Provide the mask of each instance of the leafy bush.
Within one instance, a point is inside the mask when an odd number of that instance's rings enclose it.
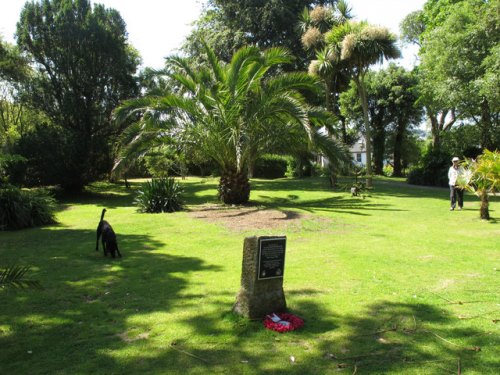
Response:
[[[256,160],[254,171],[254,177],[265,178],[269,179],[280,178],[284,177],[287,170],[287,158],[282,156],[276,155],[265,155]]]
[[[42,189],[36,190],[25,191],[11,185],[7,185],[0,189],[0,230],[13,230],[55,223],[55,213],[56,203],[55,199]]]
[[[393,175],[394,170],[392,165],[388,164],[384,166],[383,171],[384,176],[390,177],[394,176]]]
[[[287,166],[286,175],[289,177],[310,177],[312,174],[312,164],[309,158],[305,157],[295,157],[293,158],[291,157],[287,159]]]
[[[439,186],[444,187],[448,185],[448,179],[447,174],[449,167],[451,164],[451,156],[446,151],[434,150],[429,149],[423,158],[421,165],[411,170],[408,175],[407,182],[410,184],[418,185]]]
[[[78,136],[56,127],[45,124],[39,124],[21,137],[13,151],[26,159],[26,163],[17,163],[8,169],[8,173],[12,182],[17,185],[21,185],[30,187],[37,186],[60,185],[63,189],[78,191],[82,189],[84,185],[91,181],[106,177],[112,165],[112,160],[109,153],[109,146],[106,141],[105,137],[98,137],[92,142],[89,159],[81,157],[89,152],[85,150],[90,145],[85,145]]]
[[[158,179],[153,179],[142,184],[135,199],[135,204],[137,205],[140,212],[153,213],[170,212],[174,212],[182,209],[182,201],[181,197],[183,190],[174,178],[160,178]]]

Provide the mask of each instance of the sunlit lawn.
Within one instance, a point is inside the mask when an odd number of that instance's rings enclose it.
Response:
[[[234,231],[217,222],[194,218],[189,212],[150,215],[137,213],[132,203],[133,194],[119,185],[97,184],[84,196],[63,198],[56,226],[12,232],[0,232],[0,266],[16,263],[33,265],[29,276],[40,281],[45,290],[0,290],[0,374],[354,374],[457,374],[459,367],[463,374],[499,374],[500,342],[498,334],[499,298],[500,203],[498,197],[491,200],[491,222],[479,221],[479,202],[475,196],[466,196],[465,210],[450,212],[447,189],[414,187],[389,179],[377,179],[374,191],[364,199],[330,189],[325,179],[252,180],[251,202],[258,207],[294,211],[301,216],[300,224],[277,230]],[[287,235],[287,249],[284,288],[289,309],[306,320],[303,330],[281,335],[264,329],[260,321],[249,322],[230,313],[240,286],[243,240],[247,235]],[[123,258],[112,260],[95,251],[95,231],[103,206],[108,209],[106,216],[116,230]],[[185,179],[187,206],[194,211],[201,203],[215,203],[216,180]]]

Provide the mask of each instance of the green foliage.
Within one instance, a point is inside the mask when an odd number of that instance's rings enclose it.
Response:
[[[306,154],[302,154],[288,159],[287,166],[286,177],[308,177],[312,176],[313,172],[312,155]]]
[[[498,0],[487,1],[481,0],[433,0],[426,3],[424,10],[425,31],[422,35],[421,62],[419,69],[421,80],[422,101],[432,109],[454,109],[458,118],[477,124],[481,131],[480,138],[480,147],[494,149],[500,146],[493,137],[493,130],[498,123],[500,114],[498,86],[499,82],[498,73],[500,50],[497,43],[500,38],[500,25],[498,11],[500,4]]]
[[[463,172],[459,176],[457,183],[459,186],[472,192],[481,199],[480,218],[490,220],[489,207],[489,194],[500,191],[500,151],[496,151],[492,152],[486,149],[483,153],[477,157],[477,160],[466,158],[462,164]]]
[[[305,54],[301,47],[300,34],[296,27],[295,22],[304,9],[312,4],[323,3],[323,1],[303,0],[271,1],[253,0],[210,0],[200,18],[196,23],[194,29],[188,37],[183,49],[189,55],[195,59],[204,54],[204,40],[208,43],[222,61],[230,61],[233,52],[246,45],[256,45],[261,48],[280,47],[285,47],[291,51],[293,55],[297,57],[294,61],[294,70],[304,69]],[[289,70],[290,66],[284,68]]]
[[[261,155],[287,144],[290,153],[307,148],[309,144],[322,138],[317,135],[321,126],[331,120],[331,116],[322,109],[309,106],[305,92],[318,92],[317,79],[301,72],[275,75],[272,71],[292,61],[291,53],[283,48],[273,48],[263,51],[253,46],[244,47],[235,52],[230,63],[226,64],[218,59],[210,47],[205,45],[206,62],[201,66],[193,67],[191,60],[176,55],[167,59],[167,75],[178,87],[177,91],[165,93],[162,97],[148,96],[124,102],[114,113],[117,123],[126,125],[128,121],[135,121],[126,130],[123,138],[122,161],[134,160],[160,144],[175,144],[176,149],[183,150],[182,155],[192,155],[191,150],[196,149],[195,157],[191,161],[198,163],[203,160],[211,160],[219,166],[223,180],[232,187],[221,186],[219,192],[232,192],[224,196],[236,196],[238,201],[249,196],[249,183],[240,179],[247,179],[248,167]],[[336,160],[337,150],[332,143],[321,142],[328,147],[324,152]],[[233,193],[240,188],[245,191]]]
[[[23,163],[26,162],[26,159],[19,155],[13,154],[0,154],[0,187],[1,187],[9,182],[8,170],[19,163]]]
[[[82,179],[90,178],[90,175],[103,177],[111,167],[111,161],[105,152],[91,156],[96,163],[85,167],[86,171],[83,177],[82,170],[78,167],[82,149],[78,144],[75,133],[43,123],[38,125],[21,137],[14,148],[15,152],[26,159],[26,163],[18,163],[10,168],[9,172],[14,183],[29,186],[61,185],[65,190],[78,190]],[[95,139],[95,146],[102,150],[108,149],[105,139]]]
[[[283,156],[277,155],[264,155],[257,159],[255,164],[254,171],[254,177],[271,179],[278,178],[284,178],[287,170],[287,165],[289,158]]]
[[[160,178],[156,179],[153,179],[142,184],[134,201],[140,212],[151,213],[174,212],[182,209],[182,199],[183,189],[179,183],[173,178]]]
[[[494,193],[500,191],[500,151],[490,151],[486,149],[482,154],[477,157],[477,160],[471,159],[466,159],[462,165],[468,169],[465,174],[466,178],[463,182],[464,187],[468,188],[473,192],[477,194],[478,191],[485,191],[489,193]]]
[[[394,170],[393,166],[389,164],[388,164],[384,166],[383,171],[384,176],[391,177],[393,176]]]
[[[33,107],[45,113],[54,125],[72,135],[65,140],[70,141],[74,152],[70,155],[66,155],[66,162],[73,171],[73,180],[69,188],[79,190],[88,182],[100,177],[95,168],[101,166],[103,155],[111,160],[109,145],[118,129],[113,127],[110,120],[112,109],[123,99],[137,93],[137,85],[133,76],[139,63],[137,52],[128,44],[125,23],[117,11],[98,4],[93,5],[87,0],[46,0],[42,2],[26,2],[17,25],[17,40],[20,49],[31,56],[34,61],[35,72],[31,77],[26,93],[26,98]]]
[[[10,185],[6,185],[0,188],[0,230],[16,230],[26,228],[56,223],[55,218],[56,200],[46,191],[41,189],[33,190],[22,190],[16,187]]]
[[[441,138],[442,144],[441,148],[449,154],[452,155],[462,155],[465,157],[474,159],[483,152],[480,147],[479,140],[481,136],[481,130],[479,127],[472,124],[459,124],[443,134]],[[498,138],[500,142],[500,129],[498,129]]]
[[[368,175],[372,176],[372,129],[369,119],[369,113],[368,98],[365,78],[370,66],[376,63],[391,59],[399,58],[401,53],[396,43],[396,36],[390,32],[387,28],[371,25],[364,21],[360,22],[349,21],[333,28],[326,36],[326,40],[329,47],[333,52],[334,56],[339,56],[342,61],[350,66],[352,78],[356,85],[363,116],[364,134],[366,140],[367,168]]]
[[[407,180],[409,184],[433,186],[441,186],[443,187],[448,186],[448,175],[447,173],[451,163],[452,156],[445,151],[439,149],[437,150],[429,147],[422,159],[420,165],[411,169],[408,175]]]
[[[24,266],[12,265],[0,270],[0,289],[5,288],[13,287],[14,288],[26,288],[43,289],[39,281],[27,279],[26,280],[25,276],[29,271],[31,267],[29,266]]]

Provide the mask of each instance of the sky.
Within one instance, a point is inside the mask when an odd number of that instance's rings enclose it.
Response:
[[[100,3],[108,7],[118,10],[126,23],[129,36],[129,41],[141,54],[144,66],[159,68],[163,66],[164,57],[175,54],[192,27],[192,23],[197,19],[200,14],[204,0],[97,0],[92,3]],[[408,13],[422,8],[426,0],[347,0],[353,9],[353,13],[358,20],[366,20],[370,23],[387,27],[394,33],[399,34],[399,24]],[[7,42],[15,43],[14,34],[21,10],[26,0],[0,0],[0,33]],[[417,47],[402,48],[403,59],[398,61],[399,64],[409,68],[416,62]]]

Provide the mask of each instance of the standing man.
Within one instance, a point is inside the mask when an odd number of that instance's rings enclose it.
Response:
[[[458,200],[458,209],[462,211],[463,203],[463,197],[464,193],[463,189],[457,186],[457,180],[463,172],[463,169],[459,165],[459,157],[453,157],[452,162],[452,166],[449,168],[448,175],[450,190],[450,202],[451,204],[450,211],[453,211],[455,208]]]

